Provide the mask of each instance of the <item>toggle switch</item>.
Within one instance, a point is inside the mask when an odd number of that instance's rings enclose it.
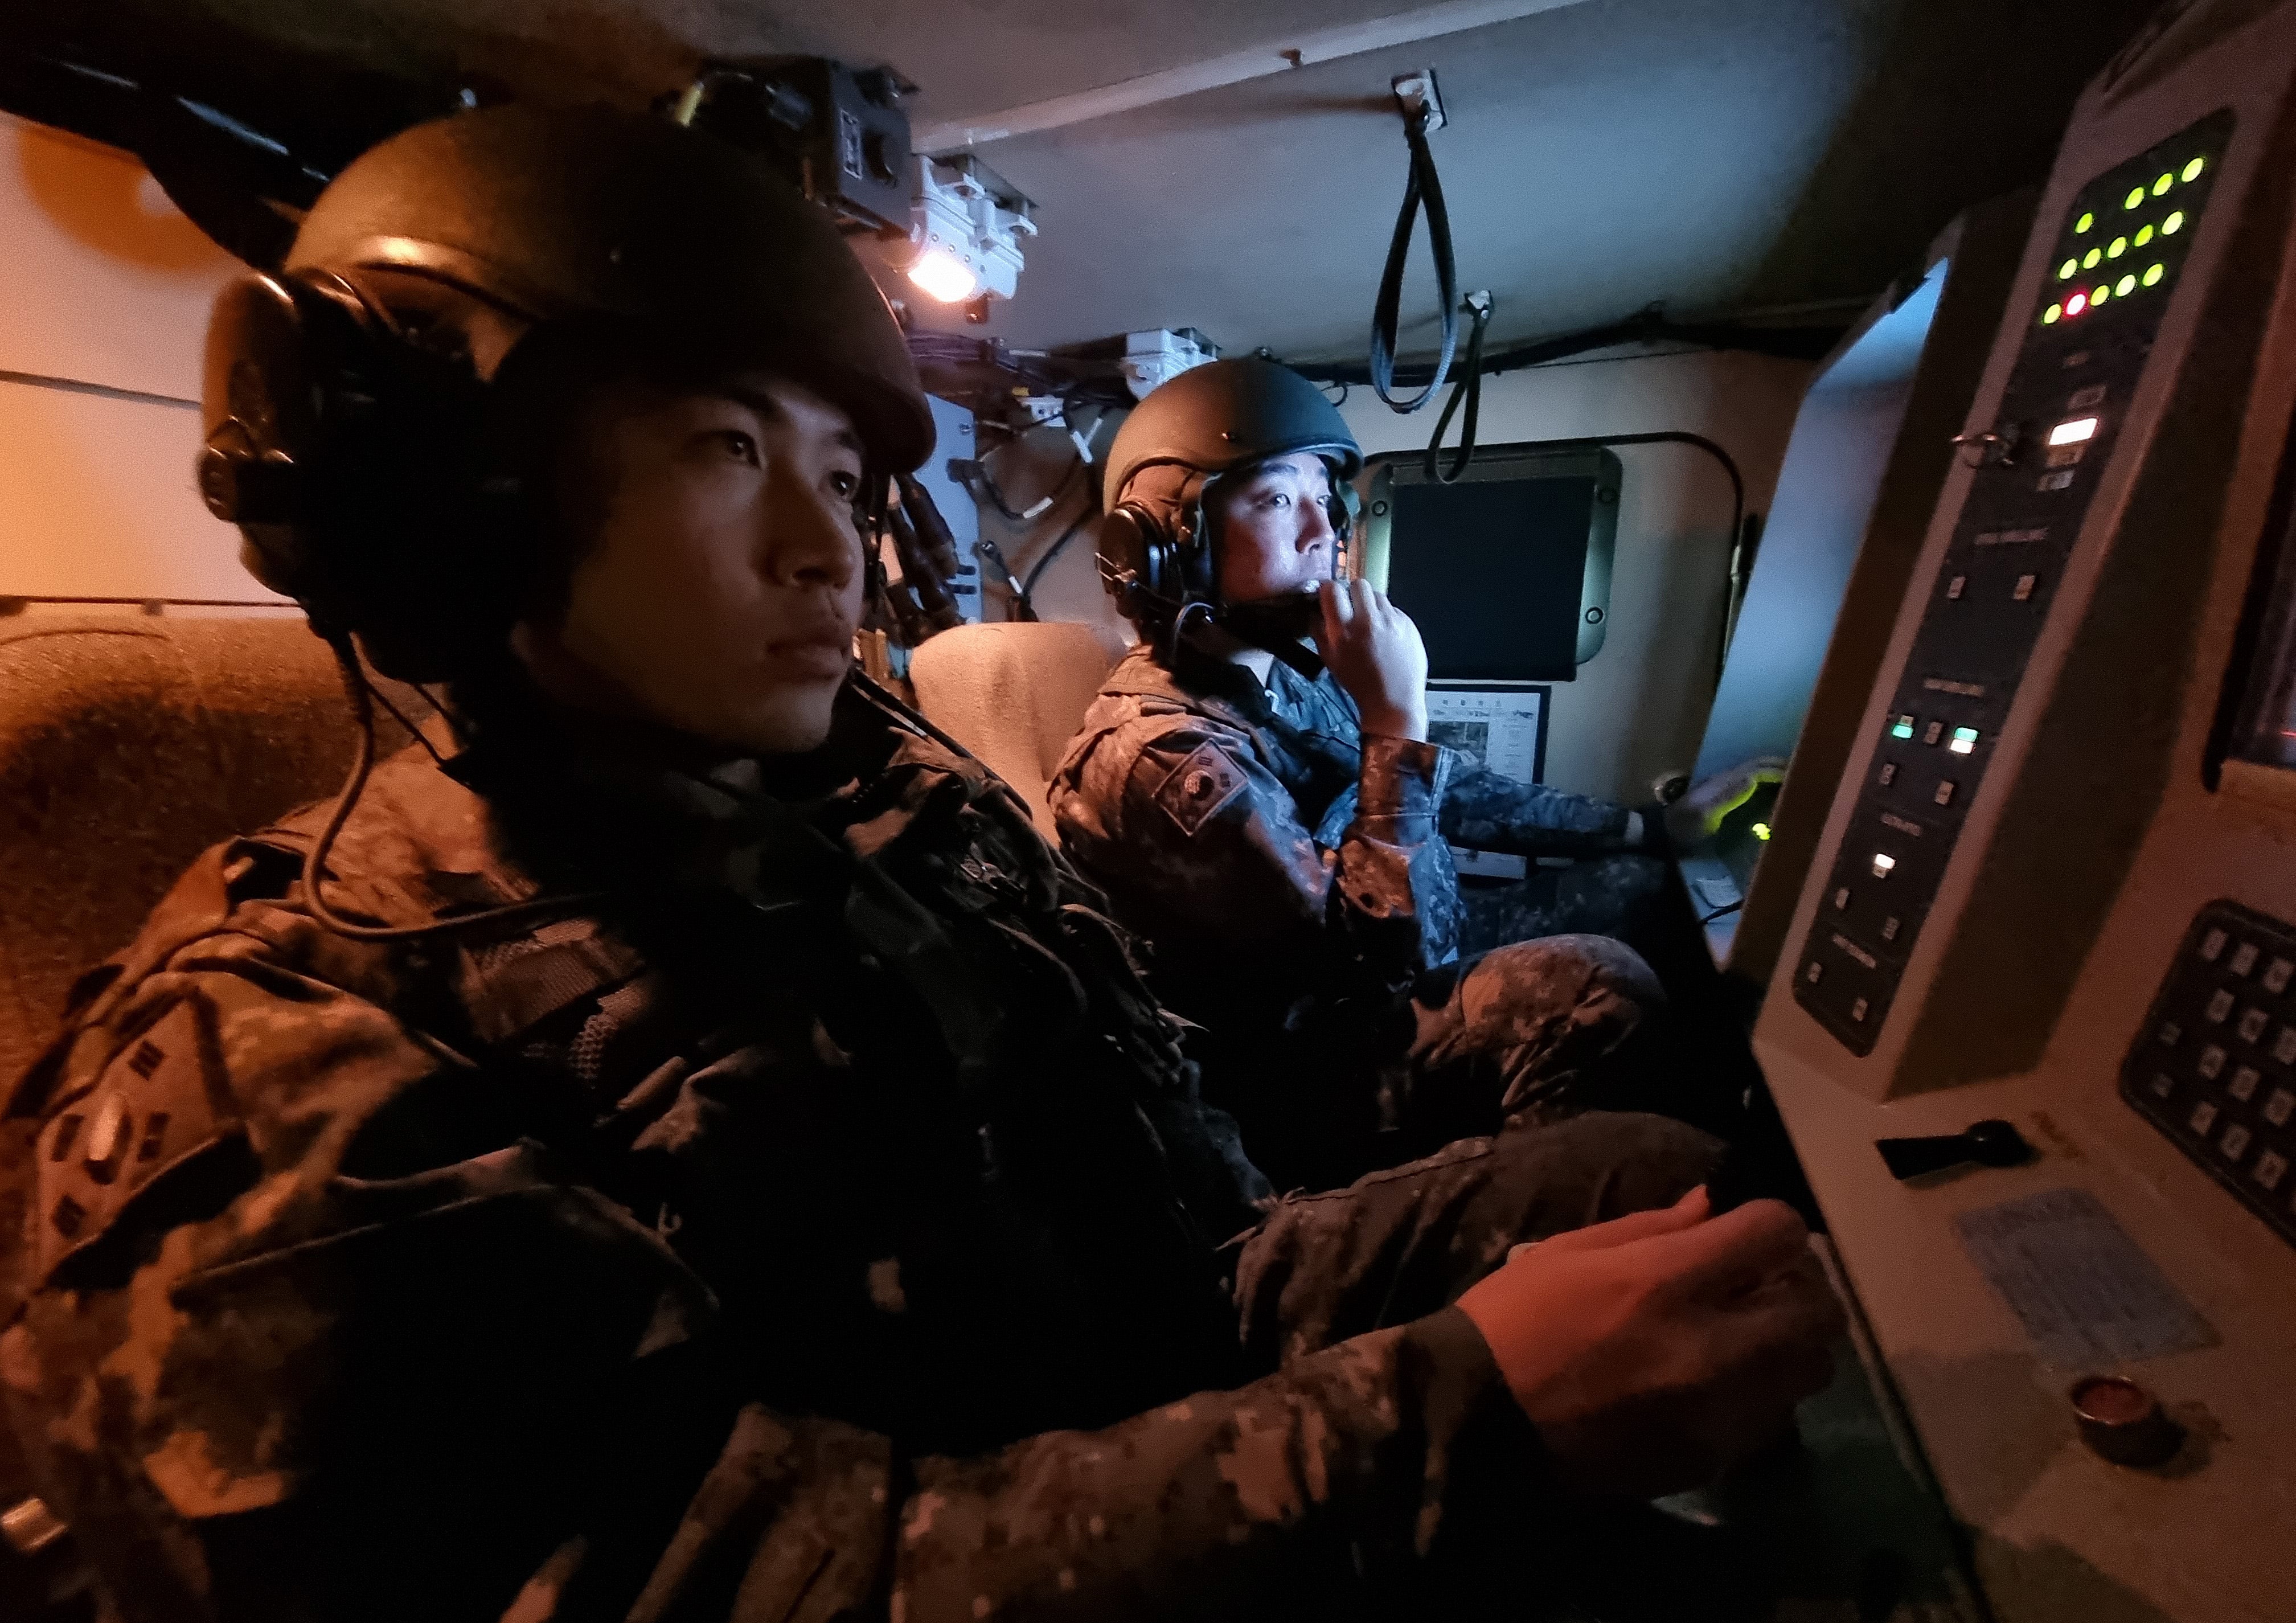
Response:
[[[1960,1134],[1877,1140],[1876,1146],[1892,1176],[1901,1181],[1967,1163],[2002,1168],[2020,1164],[2032,1157],[2033,1150],[2011,1122],[1996,1119],[1978,1121]]]

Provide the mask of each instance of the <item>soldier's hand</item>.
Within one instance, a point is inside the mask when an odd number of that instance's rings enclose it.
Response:
[[[1357,703],[1365,732],[1424,741],[1428,731],[1425,690],[1428,663],[1422,637],[1414,622],[1367,581],[1327,581],[1319,587],[1321,619],[1314,632],[1318,651],[1337,682]]]
[[[1710,1218],[1702,1188],[1668,1210],[1638,1213],[1519,1249],[1506,1265],[1470,1289],[1459,1301],[1483,1334],[1514,1398],[1538,1430],[1564,1486],[1582,1493],[1652,1497],[1700,1484],[1775,1439],[1789,1422],[1792,1406],[1826,1383],[1842,1316],[1808,1248],[1805,1225],[1784,1203],[1764,1199]]]

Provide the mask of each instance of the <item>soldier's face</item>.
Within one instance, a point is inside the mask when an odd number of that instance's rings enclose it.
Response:
[[[525,627],[519,644],[546,684],[578,703],[630,713],[731,749],[779,754],[815,749],[828,735],[832,701],[849,670],[864,587],[862,544],[853,504],[864,475],[861,443],[843,411],[798,383],[756,373],[702,390],[674,391],[635,381],[604,388],[586,410],[571,451],[593,461],[569,481],[603,511],[571,516],[587,530],[587,548],[573,572],[563,620],[545,632]]]
[[[1215,543],[1218,586],[1223,601],[1237,602],[1305,591],[1332,577],[1337,541],[1325,508],[1332,487],[1326,463],[1314,453],[1301,453],[1267,461],[1239,482],[1225,482],[1218,491]]]

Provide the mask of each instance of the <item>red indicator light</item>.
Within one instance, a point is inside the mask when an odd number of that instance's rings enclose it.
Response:
[[[2077,293],[2066,301],[2066,315],[2070,316],[2079,316],[2087,307],[2088,299],[2086,294]]]

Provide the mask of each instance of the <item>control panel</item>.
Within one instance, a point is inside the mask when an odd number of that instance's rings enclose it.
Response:
[[[2183,1152],[2266,1220],[2284,1239],[2296,1244],[2296,929],[2236,904],[2220,900],[2198,915],[2121,1069],[2121,1095]]]
[[[2038,307],[2010,316],[2027,326],[1992,431],[1964,438],[1964,458],[1975,467],[1883,730],[1864,765],[1862,788],[1793,977],[1796,999],[1836,1038],[1860,1056],[1871,1053],[1946,869],[2114,444],[2116,426],[2142,375],[2234,127],[2228,109],[2201,120],[2087,183],[2064,214]]]

